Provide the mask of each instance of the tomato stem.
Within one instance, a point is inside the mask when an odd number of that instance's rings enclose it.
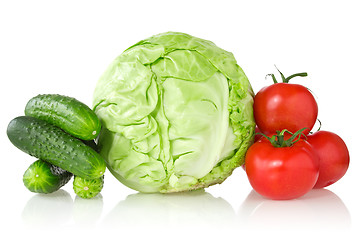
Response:
[[[291,75],[285,79],[285,82],[288,83],[290,79],[291,79],[298,76],[301,77],[305,77],[309,75],[305,72],[301,72],[303,73],[298,73]]]
[[[319,126],[317,130],[316,131],[316,132],[320,131],[322,126],[322,121],[321,123],[320,119],[317,119],[318,123],[319,121]]]
[[[278,72],[280,73],[282,80],[283,83],[289,83],[290,79],[294,78],[295,77],[305,77],[309,75],[305,72],[304,72],[293,74],[285,78],[285,77],[281,71],[275,66],[277,65],[274,65]],[[278,83],[278,82],[274,74],[267,74],[266,77],[269,76],[271,76],[274,83],[274,84]]]
[[[302,135],[306,137],[306,135],[302,132],[307,128],[303,128],[294,133],[291,132],[286,129],[285,129],[281,131],[276,131],[276,134],[270,137],[262,133],[256,133],[261,135],[264,137],[268,140],[269,140],[271,144],[275,147],[290,147],[298,141],[300,140]],[[288,139],[285,139],[285,133],[287,133],[291,135],[292,136]]]

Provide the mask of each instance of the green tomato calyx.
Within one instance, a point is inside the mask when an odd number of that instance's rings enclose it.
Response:
[[[285,129],[280,132],[281,131],[276,131],[276,134],[275,134],[270,137],[262,133],[255,133],[261,135],[271,142],[271,144],[275,147],[281,148],[282,147],[290,147],[294,144],[300,140],[302,135],[306,137],[306,135],[302,132],[308,128],[303,128],[294,133],[291,132],[286,129]],[[291,134],[289,135],[292,137],[288,138],[285,138],[285,133]]]
[[[276,64],[275,67],[280,74],[282,79],[282,82],[285,83],[289,83],[290,79],[294,78],[295,77],[305,77],[309,75],[305,72],[293,74],[285,78],[285,77],[281,71],[276,67]],[[278,83],[278,82],[274,74],[267,74],[266,77],[271,76],[274,83],[274,84]]]

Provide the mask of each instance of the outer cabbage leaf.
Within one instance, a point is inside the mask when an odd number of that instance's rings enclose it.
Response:
[[[168,32],[151,37],[136,44],[126,50],[112,62],[98,82],[94,94],[94,109],[104,126],[99,139],[100,153],[105,159],[109,170],[119,181],[133,189],[143,192],[175,192],[207,187],[214,184],[223,182],[235,168],[243,164],[245,152],[253,140],[255,126],[252,108],[254,95],[249,81],[232,54],[218,47],[211,42],[182,33]]]

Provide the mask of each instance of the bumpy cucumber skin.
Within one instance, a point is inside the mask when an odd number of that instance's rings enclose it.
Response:
[[[88,199],[94,197],[100,193],[103,187],[104,181],[104,176],[101,177],[96,179],[90,179],[82,178],[78,176],[74,176],[73,187],[74,191],[76,195],[82,198]]]
[[[10,140],[16,147],[32,156],[46,161],[76,175],[86,178],[99,178],[104,174],[106,167],[104,159],[94,150],[78,139],[77,139],[53,125],[37,118],[26,116],[21,116],[13,119],[9,124],[7,130],[7,134]]]
[[[67,183],[68,183],[71,178],[73,174],[60,168],[56,166],[41,160],[37,160],[29,166],[29,167],[25,172],[23,176],[23,181],[26,188],[32,192],[37,193],[45,193],[45,194],[54,192],[58,190]]]
[[[35,117],[46,121],[59,127],[70,134],[82,140],[91,140],[97,137],[101,129],[101,125],[100,121],[94,112],[86,105],[74,98],[56,94],[44,94],[33,97],[29,100],[25,108],[25,115]]]

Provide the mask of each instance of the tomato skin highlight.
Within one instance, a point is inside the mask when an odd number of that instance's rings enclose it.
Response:
[[[315,99],[308,89],[303,86],[298,84],[282,83],[278,83],[262,88],[256,95],[254,99],[254,113],[255,121],[261,132],[268,134],[274,133],[278,130],[286,129],[291,132],[295,132],[300,129],[305,127],[309,130],[303,132],[307,135],[312,129],[316,121],[318,113],[318,107]]]
[[[250,146],[245,159],[246,171],[250,184],[256,192],[265,197],[276,200],[285,200],[294,199],[302,196],[312,189],[318,179],[319,171],[319,158],[313,147],[308,143],[302,139],[295,143],[290,147],[274,147],[267,139],[262,139]]]
[[[323,188],[328,186],[336,182],[344,176],[347,171],[350,162],[350,158],[348,149],[345,143],[337,134],[327,131],[319,131],[307,136],[307,140],[315,149],[319,156],[320,165],[319,170],[319,177],[314,187],[315,188]]]

